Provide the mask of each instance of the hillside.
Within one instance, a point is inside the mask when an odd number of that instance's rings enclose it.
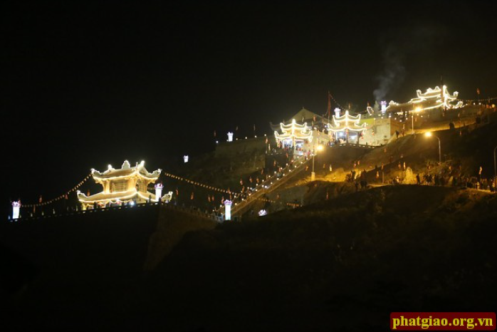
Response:
[[[98,324],[119,324],[116,319],[133,305],[131,296],[150,271],[165,257],[188,231],[215,228],[215,222],[197,214],[179,209],[161,208],[153,205],[60,217],[0,224],[0,253],[2,272],[0,278],[0,311],[8,313],[1,323],[2,331],[31,331],[45,328],[52,330],[108,330]]]
[[[353,169],[358,174],[367,171],[366,179],[370,186],[392,183],[397,177],[404,183],[416,183],[416,175],[423,179],[425,175],[443,175],[448,182],[455,178],[458,186],[475,181],[482,166],[481,177],[487,179],[493,177],[493,149],[497,140],[497,113],[489,113],[489,124],[473,124],[451,130],[446,129],[435,132],[436,136],[440,138],[443,164],[438,166],[438,141],[435,137],[427,138],[420,133],[393,138],[388,145],[372,149],[362,147],[338,146],[327,148],[315,157],[316,182],[310,187],[311,163],[309,162],[307,169],[266,196],[281,203],[272,205],[257,201],[244,214],[243,218],[253,218],[260,209],[264,208],[272,212],[287,207],[286,203],[300,203],[306,204],[330,198],[354,188],[343,183]],[[290,161],[285,154],[266,154],[264,137],[252,139],[220,144],[214,152],[195,158],[180,168],[170,170],[182,176],[201,183],[237,192],[248,186],[254,186],[257,179],[262,179],[267,174],[272,174],[280,166],[284,167]],[[168,190],[178,189],[178,202],[187,206],[194,205],[203,210],[210,210],[217,207],[227,195],[184,182],[164,177],[164,181]],[[312,193],[313,189],[322,192],[322,196]]]
[[[155,209],[132,214],[98,214],[91,219],[60,220],[2,227],[1,243],[22,259],[8,266],[9,275],[25,279],[25,285],[10,295],[11,300],[2,304],[4,312],[9,312],[10,331],[29,331],[40,328],[53,330],[188,331],[334,331],[385,330],[390,311],[492,311],[495,303],[493,294],[497,291],[494,281],[497,276],[497,199],[494,195],[474,190],[412,185],[408,186],[389,186],[341,195],[335,198],[294,210],[284,211],[250,222],[222,224],[213,229],[213,224],[203,223],[180,211],[160,217]]]
[[[385,330],[390,311],[468,311],[491,310],[495,303],[493,295],[497,290],[493,281],[497,274],[497,226],[494,221],[497,216],[497,201],[495,196],[478,192],[426,186],[394,186],[345,195],[330,201],[272,215],[258,221],[224,225],[212,231],[190,234],[157,269],[141,297],[144,308],[141,313],[156,324],[175,331],[191,331],[202,328],[206,331],[269,331],[273,330],[306,331],[342,330],[346,331]],[[148,311],[159,301],[175,319],[170,321]]]
[[[491,178],[493,149],[497,141],[497,122],[494,115],[488,125],[469,128],[463,132],[447,130],[436,132],[442,143],[443,163],[437,166],[438,142],[420,135],[400,137],[382,148],[372,149],[341,147],[329,148],[316,157],[316,181],[310,181],[310,168],[267,195],[279,203],[255,202],[252,212],[265,207],[273,214],[260,218],[248,211],[242,222],[217,223],[187,206],[208,191],[187,183],[180,186],[180,202],[188,208],[160,208],[151,206],[0,224],[0,255],[3,272],[0,277],[0,309],[9,317],[1,322],[4,331],[30,331],[40,329],[82,331],[276,331],[385,331],[388,327],[388,318],[391,311],[495,311],[497,267],[497,197],[491,191],[471,189],[471,180],[478,177],[479,166],[483,167],[482,178]],[[236,187],[238,181],[254,176],[266,165],[284,163],[283,156],[266,156],[262,139],[228,145],[181,168],[178,174],[207,184]],[[442,176],[448,179],[445,185],[413,185],[413,174]],[[357,188],[353,182],[343,182],[353,168],[367,171],[368,188]],[[301,202],[302,208],[288,209],[282,202]],[[384,183],[375,176],[383,163]],[[398,176],[404,185],[387,185]],[[195,200],[190,199],[190,191],[195,192]],[[409,170],[403,170],[403,161]]]

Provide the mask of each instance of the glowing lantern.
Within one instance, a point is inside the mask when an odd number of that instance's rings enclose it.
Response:
[[[227,133],[228,139],[228,140],[226,141],[231,142],[233,141],[233,132],[229,132]]]
[[[183,157],[184,161],[184,163],[187,163],[189,159],[189,156],[188,155],[184,155]]]
[[[232,201],[228,200],[226,200],[224,201],[225,209],[225,220],[231,220],[231,211]]]
[[[163,187],[162,183],[159,183],[154,186],[155,189],[156,201],[160,201],[161,196]]]
[[[13,209],[12,219],[18,219],[20,214],[20,210],[21,202],[19,201],[15,201],[11,203],[13,204],[12,205]]]
[[[382,101],[380,102],[381,108],[381,112],[384,113],[386,112],[387,104],[387,102],[386,101]]]

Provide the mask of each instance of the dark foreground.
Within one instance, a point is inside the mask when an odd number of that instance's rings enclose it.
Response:
[[[2,331],[66,330],[75,331],[328,331],[384,331],[389,329],[389,314],[393,311],[495,311],[497,288],[497,205],[495,196],[472,191],[433,187],[400,186],[380,188],[343,196],[297,210],[285,211],[258,221],[216,226],[211,221],[180,212],[162,212],[152,209],[81,219],[53,220],[49,222],[0,226],[2,276],[1,283],[2,312],[7,314]]]

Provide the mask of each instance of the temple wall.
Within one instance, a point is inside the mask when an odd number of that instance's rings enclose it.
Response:
[[[367,130],[363,134],[364,138],[360,140],[360,144],[366,144],[376,146],[386,144],[392,136],[391,127],[391,121],[389,118],[383,119],[379,118],[374,120],[372,123],[368,124]]]

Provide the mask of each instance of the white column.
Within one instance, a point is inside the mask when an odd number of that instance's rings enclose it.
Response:
[[[226,200],[224,201],[225,209],[225,220],[231,220],[231,211],[232,201],[228,200]]]
[[[14,201],[12,204],[13,209],[12,218],[13,219],[18,219],[20,215],[20,208],[21,204],[20,201]]]

